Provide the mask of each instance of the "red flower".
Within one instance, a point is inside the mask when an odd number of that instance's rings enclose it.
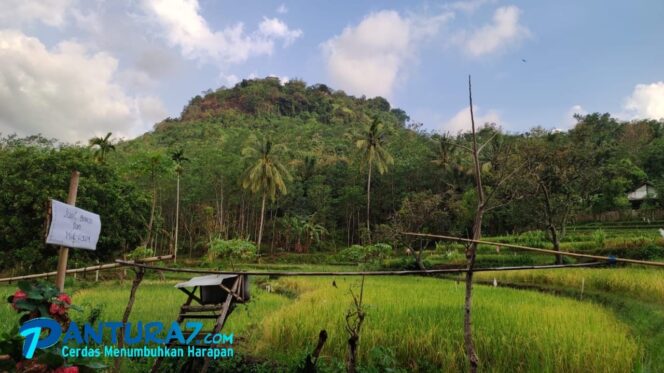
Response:
[[[49,312],[51,315],[64,315],[66,311],[65,308],[55,303],[53,303],[50,305]]]
[[[78,373],[79,371],[78,367],[74,366],[71,366],[67,367],[60,367],[54,370],[53,373]]]
[[[58,300],[62,301],[62,302],[70,305],[71,303],[72,302],[70,297],[65,293],[61,293],[57,298]]]
[[[12,305],[14,309],[18,310],[16,304],[19,300],[23,300],[27,299],[27,294],[21,290],[17,290],[13,296]]]

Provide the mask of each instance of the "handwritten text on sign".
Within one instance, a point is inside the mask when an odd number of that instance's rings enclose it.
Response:
[[[48,236],[45,243],[60,245],[75,248],[79,248],[95,250],[101,228],[101,223],[99,215],[87,211],[52,199],[52,218]]]

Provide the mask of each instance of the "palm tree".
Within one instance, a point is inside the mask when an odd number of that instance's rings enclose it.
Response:
[[[290,179],[290,174],[283,164],[278,159],[279,153],[285,149],[280,145],[274,145],[270,139],[264,137],[260,140],[255,136],[252,135],[249,139],[247,145],[242,149],[242,154],[245,159],[252,163],[246,171],[242,180],[242,187],[249,190],[253,193],[260,193],[262,197],[259,231],[257,242],[257,250],[260,252],[264,222],[266,200],[268,195],[273,202],[279,193],[286,194],[287,192],[285,181]]]
[[[367,193],[367,204],[366,208],[367,212],[367,229],[369,241],[371,241],[370,226],[370,199],[371,183],[373,166],[375,166],[380,174],[384,174],[387,170],[388,166],[394,163],[393,157],[388,152],[385,147],[387,142],[385,129],[383,124],[376,118],[370,124],[365,126],[355,140],[355,145],[361,152],[363,162],[368,166]]]
[[[175,226],[174,249],[174,262],[176,262],[178,245],[179,214],[180,190],[180,178],[183,171],[183,163],[190,160],[184,156],[184,150],[181,148],[171,153],[171,158],[175,164],[175,170],[177,178],[176,191],[176,207]]]
[[[96,147],[94,156],[96,161],[100,163],[104,163],[106,155],[111,151],[115,151],[115,147],[111,142],[110,138],[112,134],[110,131],[105,137],[94,137],[89,140],[89,145],[91,148]]]

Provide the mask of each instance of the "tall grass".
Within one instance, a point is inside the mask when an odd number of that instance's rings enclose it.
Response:
[[[589,371],[622,372],[632,371],[640,353],[637,344],[628,334],[627,328],[610,313],[593,305],[537,293],[477,286],[474,307],[474,326],[477,349],[484,365],[489,371],[532,372],[585,372]],[[459,371],[465,368],[465,358],[463,350],[462,318],[463,286],[450,282],[424,278],[366,278],[365,293],[368,310],[360,341],[360,359],[365,362],[371,349],[378,346],[393,350],[398,361],[411,371],[432,366],[444,371]],[[328,279],[298,279],[297,283],[306,283],[311,290],[305,292],[294,302],[269,315],[263,322],[255,348],[256,353],[284,360],[303,355],[311,347],[321,329],[327,329],[329,338],[323,351],[327,360],[342,360],[345,355],[347,337],[344,330],[344,314],[350,303],[349,286],[353,281],[349,279],[337,279],[338,288],[332,287]]]

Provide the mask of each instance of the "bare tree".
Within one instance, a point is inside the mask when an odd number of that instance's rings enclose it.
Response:
[[[347,371],[350,373],[356,373],[357,354],[361,328],[366,315],[363,305],[364,276],[362,276],[359,295],[354,293],[352,289],[349,290],[353,299],[353,302],[345,317],[346,325],[346,329],[349,335],[348,343],[349,349],[349,353],[347,359]]]
[[[469,244],[466,249],[467,266],[464,309],[464,344],[471,372],[476,372],[479,365],[479,358],[476,352],[472,332],[472,294],[474,269],[478,244],[476,241],[481,239],[482,222],[485,212],[505,205],[518,197],[518,189],[511,188],[508,192],[503,194],[506,182],[511,179],[521,167],[514,164],[521,162],[513,157],[510,145],[501,140],[499,131],[495,130],[483,144],[478,146],[478,135],[475,124],[473,109],[471,77],[469,75],[468,80],[471,125],[471,146],[457,145],[470,151],[472,156],[477,201],[472,228],[472,237],[474,241]],[[487,188],[483,183],[482,174],[483,170],[489,176],[491,187]],[[488,156],[481,159],[482,150],[487,150]],[[501,201],[492,203],[492,201]],[[497,198],[499,194],[501,198]]]

